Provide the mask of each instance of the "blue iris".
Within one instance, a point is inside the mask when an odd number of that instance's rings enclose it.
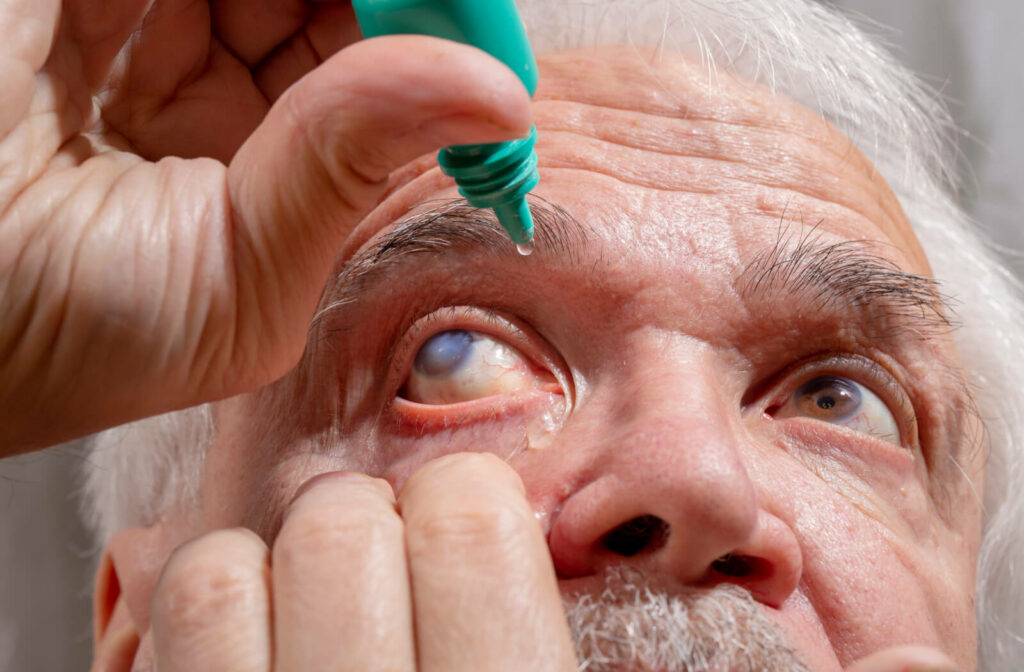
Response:
[[[451,330],[438,333],[426,341],[419,350],[414,361],[414,366],[417,371],[425,376],[436,377],[448,375],[457,371],[467,358],[473,347],[474,337],[470,332],[463,330]]]

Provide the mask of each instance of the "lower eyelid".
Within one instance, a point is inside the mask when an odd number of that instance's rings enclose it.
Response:
[[[547,412],[556,403],[564,404],[564,397],[560,386],[555,390],[536,389],[510,394],[500,395],[445,405],[422,404],[398,397],[392,400],[391,407],[399,432],[419,435],[465,427],[482,423],[502,422],[512,418]]]

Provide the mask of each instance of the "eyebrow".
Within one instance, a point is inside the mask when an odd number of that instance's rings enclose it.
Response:
[[[770,303],[782,296],[789,301],[797,300],[802,307],[831,312],[857,312],[864,316],[861,322],[869,337],[890,338],[911,331],[924,338],[951,331],[956,326],[949,316],[953,312],[948,297],[942,294],[937,280],[903,271],[891,260],[879,254],[885,244],[875,240],[846,240],[838,242],[822,242],[816,234],[817,225],[800,237],[794,246],[788,228],[781,229],[775,245],[759,254],[748,264],[739,278],[739,292],[746,300]]]
[[[871,240],[846,240],[838,242],[822,242],[817,234],[821,221],[798,238],[795,245],[789,227],[780,228],[775,244],[755,256],[738,277],[740,295],[747,301],[768,304],[780,299],[832,314],[860,313],[862,329],[871,337],[888,338],[912,332],[923,338],[950,331],[955,325],[948,316],[952,311],[936,280],[903,271],[892,261],[879,253],[884,243]],[[401,221],[371,247],[355,255],[329,283],[311,327],[311,332],[331,313],[358,300],[368,286],[397,267],[407,264],[410,258],[422,255],[434,257],[468,251],[506,256],[514,246],[490,210],[472,207],[463,198],[422,203],[428,207]],[[536,254],[553,255],[575,266],[579,261],[578,252],[588,241],[588,228],[561,206],[531,194],[529,205],[535,222]]]
[[[513,244],[491,210],[470,206],[463,198],[420,204],[432,207],[398,222],[396,228],[383,236],[372,247],[355,255],[326,286],[321,306],[313,320],[313,329],[330,313],[357,300],[369,283],[415,256],[424,255],[435,256],[466,251],[489,251],[505,256],[514,250]],[[587,242],[587,228],[561,206],[530,194],[529,205],[535,226],[536,254],[552,254],[574,264],[578,259],[578,252]]]

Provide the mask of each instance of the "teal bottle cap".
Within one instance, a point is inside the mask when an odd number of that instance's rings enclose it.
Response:
[[[486,51],[514,70],[532,97],[537,85],[537,65],[514,0],[352,0],[356,16],[365,37],[393,34],[424,34],[469,44]],[[473,207],[491,208],[513,241],[523,249],[529,249],[535,227],[525,196],[538,184],[537,159],[534,149],[536,134],[535,127],[527,138],[502,143],[454,146],[441,150],[438,159],[442,171],[455,179],[460,192]]]

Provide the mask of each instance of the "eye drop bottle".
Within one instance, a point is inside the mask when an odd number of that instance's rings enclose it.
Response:
[[[365,38],[393,34],[423,34],[469,44],[486,51],[516,72],[532,97],[537,86],[537,67],[523,24],[513,0],[353,0],[353,8]],[[532,250],[533,222],[525,197],[538,182],[537,159],[534,149],[537,131],[534,127],[527,138],[492,144],[450,146],[441,150],[437,158],[442,171],[455,179],[460,193],[473,207],[493,208],[499,221],[522,252]]]

